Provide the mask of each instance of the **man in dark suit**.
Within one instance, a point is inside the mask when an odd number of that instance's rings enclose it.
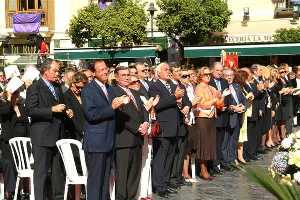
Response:
[[[119,200],[135,199],[139,184],[141,172],[142,156],[143,135],[146,134],[149,126],[148,119],[148,115],[139,96],[135,91],[128,88],[130,81],[130,74],[128,68],[127,68],[121,66],[116,68],[114,72],[117,83],[118,84],[112,88],[116,96],[125,96],[130,99],[129,103],[116,110],[116,133],[115,152],[116,174],[116,199]]]
[[[171,82],[169,77],[170,71],[170,66],[166,63],[161,63],[157,68],[158,75],[159,79],[155,82],[150,85],[150,96],[155,97],[158,95],[160,96],[160,101],[155,107],[157,115],[157,119],[160,124],[161,129],[161,133],[158,137],[154,138],[153,145],[154,151],[154,155],[152,167],[153,187],[160,197],[167,197],[170,192],[177,192],[171,188],[169,183],[170,179],[170,171],[173,163],[175,152],[175,148],[177,143],[176,138],[178,133],[179,127],[179,116],[180,112],[178,108],[178,103],[180,103],[182,98],[184,95],[184,90],[177,87]]]
[[[252,160],[256,160],[261,158],[257,155],[257,151],[259,147],[260,143],[259,143],[261,136],[260,127],[261,129],[259,122],[261,121],[262,113],[262,105],[261,103],[264,96],[263,90],[264,86],[263,82],[259,83],[254,77],[252,71],[256,71],[258,66],[254,64],[251,68],[251,72],[248,68],[243,68],[243,70],[247,72],[250,77],[249,79],[253,79],[253,82],[246,82],[245,86],[244,87],[247,93],[252,93],[254,97],[252,104],[252,115],[249,117],[247,117],[247,137],[248,141],[246,143],[245,141],[244,150],[244,158],[249,161],[250,159]]]
[[[229,85],[229,89],[231,94],[230,99],[228,103],[229,107],[228,106],[229,112],[229,119],[228,128],[226,132],[225,131],[224,141],[225,149],[227,150],[227,154],[222,154],[225,156],[224,159],[224,164],[228,166],[235,166],[235,162],[237,159],[237,146],[239,137],[240,129],[242,125],[242,114],[245,110],[246,103],[246,99],[242,92],[242,91],[241,87],[237,84],[233,82],[234,78],[234,74],[233,70],[229,69],[228,69],[224,71],[224,77],[227,81]]]
[[[115,97],[111,87],[107,85],[108,75],[108,68],[103,60],[99,60],[95,62],[93,69],[91,68],[94,72],[95,79],[90,82],[81,92],[82,103],[86,120],[87,121],[84,127],[83,147],[86,154],[86,158],[88,174],[87,185],[87,200],[105,200],[109,199],[109,178],[111,166],[113,146],[115,141],[115,110],[123,104],[123,99]]]
[[[60,139],[64,138],[64,121],[67,115],[70,119],[73,115],[72,110],[66,108],[63,99],[61,88],[56,82],[58,81],[59,73],[59,64],[57,61],[50,59],[46,59],[41,65],[40,72],[41,70],[41,79],[31,85],[27,90],[26,103],[26,110],[31,120],[30,133],[31,141],[33,146],[34,168],[34,186],[35,199],[44,200],[46,199],[46,180],[49,168],[52,167],[52,186],[54,199],[63,199],[64,189],[64,176],[62,164],[60,156],[56,147],[56,141]]]
[[[224,153],[227,151],[224,149],[222,149],[222,146],[224,139],[225,132],[228,125],[228,109],[227,111],[229,96],[224,97],[224,105],[225,109],[221,111],[218,111],[216,121],[216,136],[217,142],[216,140],[217,150],[217,160],[213,161],[213,172],[218,174],[222,174],[221,168],[218,167],[218,165],[222,165],[223,167],[223,157],[222,152]],[[221,63],[219,62],[215,62],[212,67],[212,77],[209,84],[210,85],[217,89],[218,91],[222,93],[226,90],[228,90],[228,84],[226,80],[222,78],[223,74],[223,67]],[[227,170],[231,170],[230,168],[226,168]]]
[[[181,67],[177,66],[173,66],[171,69],[172,73],[172,82],[179,88],[184,90],[184,97],[183,95],[182,100],[178,105],[178,110],[182,110],[186,113],[184,115],[184,113],[180,111],[179,116],[179,124],[177,137],[177,141],[174,160],[171,172],[171,177],[170,182],[173,186],[177,187],[186,184],[188,184],[184,179],[182,175],[183,165],[186,150],[187,140],[187,130],[185,122],[188,116],[188,112],[192,106],[191,103],[188,98],[185,86],[180,82],[181,76]],[[185,109],[183,106],[184,103]]]
[[[139,93],[147,99],[149,99],[149,85],[152,83],[146,79],[149,77],[149,69],[142,63],[136,63],[137,74],[137,78],[138,78],[141,84],[141,86],[139,92]]]

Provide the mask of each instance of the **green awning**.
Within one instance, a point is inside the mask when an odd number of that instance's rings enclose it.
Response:
[[[237,52],[239,56],[261,56],[284,55],[300,55],[300,43],[290,43],[288,44],[284,43],[286,44],[268,44],[246,45],[242,45],[220,46],[214,46],[192,47],[185,47],[184,50],[184,57],[187,58],[212,57],[220,57],[221,51],[224,50],[227,52]]]
[[[91,59],[133,59],[142,58],[155,57],[156,55],[155,47],[137,47],[133,48],[113,48],[109,49],[95,48],[82,48],[60,49],[54,49],[54,58],[58,60],[70,60]]]

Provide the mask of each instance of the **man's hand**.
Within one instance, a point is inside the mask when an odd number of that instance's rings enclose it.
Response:
[[[156,96],[153,101],[153,105],[152,103],[153,107],[154,107],[159,103],[160,97],[161,96],[157,95]]]
[[[74,114],[72,109],[68,109],[67,108],[66,113],[69,118],[73,118]]]
[[[141,134],[142,135],[146,135],[148,131],[149,125],[149,123],[147,122],[145,122],[141,124],[138,130]]]
[[[64,104],[59,104],[55,106],[54,106],[51,108],[52,112],[59,113],[63,112],[66,108],[66,105]]]
[[[113,99],[112,103],[112,107],[114,110],[118,108],[124,104],[124,99],[122,95],[121,97],[117,97]]]
[[[179,88],[180,87],[177,87],[174,94],[177,100],[178,99],[179,99],[183,97],[184,95],[184,90]]]
[[[191,109],[187,106],[186,106],[180,111],[186,116],[187,116],[189,112],[189,109]]]

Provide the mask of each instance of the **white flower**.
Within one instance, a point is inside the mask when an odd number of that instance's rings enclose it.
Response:
[[[291,138],[286,138],[283,140],[282,141],[281,145],[283,149],[289,149],[293,143],[293,139]]]
[[[295,173],[294,174],[294,180],[298,183],[300,183],[300,171],[299,171]]]

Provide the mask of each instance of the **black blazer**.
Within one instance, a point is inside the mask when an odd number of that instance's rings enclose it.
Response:
[[[183,113],[179,110],[179,128],[177,136],[184,136],[188,133],[187,130],[185,122],[185,117]],[[186,88],[182,83],[178,82],[178,86],[182,89],[184,89],[184,95],[182,99],[182,109],[184,106],[188,106],[190,109],[192,106],[192,104],[189,99],[187,93]]]
[[[137,92],[139,92],[141,96],[143,96],[147,99],[151,98],[150,97],[149,93],[149,89],[148,91],[143,84],[142,84],[140,80],[140,86],[141,84],[139,91]],[[149,87],[150,87],[150,82],[149,82],[145,80],[144,80]]]
[[[241,127],[242,125],[242,114],[233,112],[229,112],[229,126],[230,128],[234,128],[238,126]],[[244,105],[246,108],[246,99],[244,95],[240,86],[240,85],[239,85],[235,83],[232,84],[237,96],[239,103],[240,104]],[[229,105],[237,105],[237,104],[232,95],[229,95],[230,99],[229,101]]]
[[[26,116],[24,104],[23,105],[21,101],[19,105],[18,105],[21,116],[19,117],[18,118],[10,103],[10,102],[4,100],[0,100],[0,119],[2,132],[1,137],[5,142],[8,142],[11,138],[18,137],[27,137],[29,136],[28,129],[28,125],[29,123],[27,115]]]
[[[31,119],[30,131],[30,135],[33,145],[53,147],[56,146],[56,141],[60,139],[64,138],[64,126],[63,122],[66,120],[65,113],[53,113],[50,108],[58,104],[63,104],[64,100],[60,85],[53,85],[55,89],[58,99],[57,101],[42,78],[34,83],[28,88],[26,98],[26,110],[28,115]]]
[[[177,105],[176,98],[174,94],[176,87],[171,81],[167,82],[170,84],[171,90],[171,94],[168,90],[164,84],[159,80],[156,80],[158,81],[152,83],[149,90],[150,96],[154,97],[158,94],[160,96],[160,100],[156,106],[155,108],[157,116],[156,116],[158,121],[160,124],[161,132],[159,136],[160,137],[176,137],[178,134],[180,127],[180,113]],[[186,102],[183,102],[183,108],[185,103]]]
[[[263,93],[257,90],[257,87],[255,83],[250,83],[250,86],[246,84],[244,87],[244,88],[248,93],[252,92],[254,96],[254,99],[252,103],[252,113],[251,117],[247,117],[248,121],[253,121],[253,122],[258,120],[259,118],[259,116],[260,104],[261,106],[260,102],[263,97]]]
[[[225,111],[218,111],[217,114],[216,123],[216,127],[220,128],[223,127],[227,127],[228,125],[229,120],[228,109],[223,110]],[[228,88],[228,84],[226,80],[222,79],[220,79],[221,89],[221,93],[226,89]],[[224,98],[224,106],[228,108],[230,98],[229,95]],[[218,88],[216,84],[214,79],[212,78],[210,81],[209,85],[213,87],[217,90],[218,90]]]
[[[74,94],[69,88],[64,94],[64,98],[66,106],[72,110],[74,114],[73,118],[67,120],[66,129],[66,136],[69,138],[76,139],[80,141],[82,141],[81,140],[83,136],[83,128],[86,121],[85,120],[83,108],[82,106]]]
[[[120,148],[140,146],[143,144],[143,138],[139,132],[138,129],[143,122],[148,121],[148,114],[145,109],[141,100],[138,93],[133,90],[130,90],[135,98],[137,104],[137,108],[131,100],[128,105],[124,105],[120,108],[116,110],[116,135],[115,148]],[[113,89],[115,96],[127,95],[125,91],[119,86],[114,86]]]

